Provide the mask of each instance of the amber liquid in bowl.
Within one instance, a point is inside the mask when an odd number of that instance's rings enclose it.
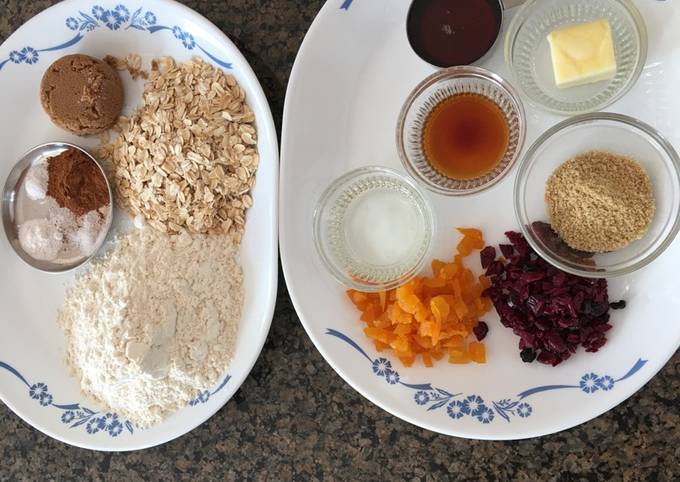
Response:
[[[413,50],[424,60],[431,64],[441,67],[471,64],[485,55],[495,43],[500,31],[502,20],[502,10],[500,0],[413,0],[407,19],[407,35]]]
[[[440,102],[430,113],[425,122],[422,138],[423,148],[427,161],[441,174],[454,180],[466,180],[479,178],[493,170],[505,156],[509,142],[509,128],[507,119],[499,106],[487,97],[477,94],[458,94],[450,97]]]

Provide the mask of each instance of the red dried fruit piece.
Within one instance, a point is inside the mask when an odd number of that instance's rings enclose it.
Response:
[[[480,259],[482,268],[486,270],[495,259],[496,257],[496,250],[493,246],[488,246],[480,252]]]
[[[478,341],[482,341],[487,335],[489,330],[488,325],[484,321],[480,321],[473,329],[473,332]]]
[[[528,363],[536,359],[541,363],[555,366],[569,358],[579,345],[584,347],[588,353],[598,351],[606,342],[605,332],[611,328],[609,321],[609,303],[606,280],[581,278],[561,271],[549,264],[537,255],[520,233],[510,232],[505,234],[512,244],[501,244],[500,250],[504,258],[492,260],[488,255],[483,258],[487,276],[492,285],[484,290],[482,295],[490,299],[499,315],[502,323],[520,337],[519,345],[522,359]],[[617,307],[626,307],[624,302],[613,304]],[[491,249],[486,248],[481,252],[492,253]]]

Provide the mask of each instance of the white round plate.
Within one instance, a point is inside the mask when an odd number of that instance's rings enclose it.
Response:
[[[0,235],[0,265],[2,269],[0,298],[0,397],[15,413],[42,432],[67,443],[86,448],[117,451],[139,449],[164,443],[193,429],[218,411],[232,396],[250,372],[264,344],[272,320],[277,284],[277,224],[278,152],[275,128],[266,98],[250,66],[235,46],[218,28],[189,8],[170,0],[139,0],[101,1],[72,0],[57,4],[31,19],[0,46],[0,115],[3,121],[0,136],[3,155],[0,161],[0,179],[3,184],[15,161],[32,146],[56,139],[94,148],[98,140],[75,137],[52,125],[39,103],[39,86],[43,72],[54,60],[66,54],[85,53],[101,58],[108,54],[121,57],[131,53],[141,54],[147,68],[152,58],[169,55],[180,61],[199,56],[234,75],[246,92],[247,101],[256,115],[261,161],[253,194],[254,206],[249,210],[241,252],[245,281],[245,300],[234,357],[221,382],[161,424],[146,430],[140,430],[126,420],[106,412],[81,395],[78,381],[70,376],[64,361],[64,338],[56,322],[56,313],[62,302],[66,285],[72,280],[73,274],[51,275],[33,270],[16,256],[4,235]],[[126,88],[126,112],[130,113],[141,100],[142,82],[133,84],[127,75],[122,75]]]
[[[387,353],[377,353],[363,332],[363,322],[315,253],[312,234],[313,211],[320,195],[332,180],[352,169],[369,164],[401,169],[394,133],[399,111],[412,88],[435,69],[419,59],[410,49],[404,29],[409,0],[328,0],[308,32],[293,68],[285,105],[282,144],[280,222],[281,255],[289,292],[306,331],[324,357],[342,378],[369,400],[406,421],[440,433],[478,439],[517,439],[538,436],[573,427],[609,410],[639,390],[665,363],[680,345],[678,270],[680,263],[680,238],[654,263],[635,275],[611,281],[611,300],[627,299],[628,309],[612,312],[613,325],[607,345],[595,355],[582,351],[556,368],[520,362],[517,337],[501,326],[495,313],[489,315],[490,333],[487,339],[487,364],[456,366],[442,361],[429,370],[418,363],[409,369]],[[680,30],[674,27],[680,20],[680,3],[673,1],[640,0],[636,2],[649,26],[649,56],[642,77],[628,95],[609,108],[614,111],[632,115],[654,126],[680,147],[680,95],[676,89],[680,82]],[[492,189],[479,195],[457,198],[445,197],[428,192],[437,216],[438,231],[434,241],[433,256],[450,260],[458,238],[453,228],[461,226],[481,227],[488,245],[502,241],[504,231],[519,229],[511,206],[515,171]],[[527,146],[561,118],[532,109],[525,100],[528,119]],[[494,53],[481,65],[509,78],[502,57],[502,44],[497,44]],[[512,10],[506,14],[505,26],[512,17]]]

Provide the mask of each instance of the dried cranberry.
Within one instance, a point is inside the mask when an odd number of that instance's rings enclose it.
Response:
[[[545,337],[545,341],[547,346],[550,351],[557,353],[561,353],[566,351],[566,347],[562,337],[557,331],[552,331],[547,333]]]
[[[545,276],[545,272],[529,272],[531,273],[526,273],[522,275],[520,279],[525,283],[531,283],[542,280]]]
[[[486,247],[482,262],[492,284],[484,293],[492,302],[501,319],[501,323],[519,337],[520,357],[527,362],[537,360],[541,363],[555,366],[567,359],[582,345],[588,353],[598,351],[606,342],[605,332],[611,329],[607,280],[601,279],[591,279],[581,278],[561,271],[546,262],[535,253],[520,233],[508,232],[506,236],[512,244],[501,244],[500,250],[504,258],[492,259],[491,255],[496,253],[495,249]],[[625,301],[611,303],[611,309],[625,308]]]
[[[514,254],[514,248],[512,245],[504,244],[500,244],[499,247],[501,251],[501,252],[506,259],[510,259]]]
[[[543,350],[537,357],[537,362],[550,365],[555,366],[561,362],[561,360],[556,354]]]
[[[533,362],[536,358],[536,352],[530,348],[526,348],[521,351],[520,356],[523,362],[528,363],[529,363]]]
[[[473,329],[473,331],[478,341],[482,341],[487,335],[489,330],[487,323],[480,321]]]
[[[531,296],[527,301],[527,305],[534,315],[538,316],[542,314],[545,303],[540,297],[535,296]]]
[[[489,266],[486,272],[487,277],[488,276],[494,276],[501,275],[504,271],[505,269],[503,263],[502,263],[498,261],[493,261]]]
[[[483,269],[487,269],[490,265],[496,258],[496,250],[493,246],[488,246],[481,251],[480,254],[481,265]]]

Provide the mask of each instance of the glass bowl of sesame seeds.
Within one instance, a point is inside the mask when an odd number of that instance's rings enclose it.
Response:
[[[629,116],[609,113],[594,113],[575,116],[556,125],[547,131],[529,148],[520,165],[514,187],[514,205],[517,218],[524,235],[536,252],[553,265],[569,273],[590,278],[614,277],[631,273],[647,265],[661,255],[672,243],[680,229],[680,158],[671,144],[653,127]],[[583,162],[586,168],[568,169],[578,162]]]

